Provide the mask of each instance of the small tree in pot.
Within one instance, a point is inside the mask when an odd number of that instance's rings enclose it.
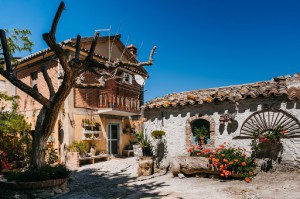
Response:
[[[194,131],[196,135],[196,139],[199,143],[200,145],[204,145],[205,143],[205,141],[208,137],[209,139],[209,133],[208,129],[203,126],[199,128],[197,127],[194,128]]]

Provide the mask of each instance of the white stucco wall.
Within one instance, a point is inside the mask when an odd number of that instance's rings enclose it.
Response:
[[[166,155],[161,164],[163,166],[167,166],[172,158],[172,157],[184,155],[189,155],[187,149],[191,146],[186,146],[186,130],[187,120],[197,114],[210,116],[215,121],[215,147],[217,147],[225,142],[231,146],[235,145],[237,147],[245,148],[250,152],[250,148],[251,139],[232,139],[235,137],[240,135],[240,131],[244,121],[251,115],[256,112],[268,108],[274,108],[283,110],[292,115],[298,119],[300,118],[300,103],[293,101],[287,101],[284,97],[278,98],[269,98],[249,99],[240,101],[237,113],[235,117],[236,122],[231,124],[225,123],[225,125],[220,125],[219,119],[221,114],[228,113],[234,113],[236,109],[235,104],[227,101],[208,104],[179,107],[172,107],[156,109],[144,110],[144,116],[146,120],[144,124],[144,132],[153,142],[154,147],[157,141],[151,137],[151,132],[154,130],[162,130],[167,133],[164,137],[166,145]],[[300,167],[300,138],[281,139],[283,144],[282,164],[292,167]],[[300,128],[299,130],[299,136],[300,134]]]

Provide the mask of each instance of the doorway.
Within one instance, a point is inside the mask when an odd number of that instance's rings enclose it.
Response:
[[[107,134],[108,140],[108,152],[109,154],[117,156],[118,155],[119,143],[119,126],[121,125],[112,123],[110,124],[108,124],[108,136]]]

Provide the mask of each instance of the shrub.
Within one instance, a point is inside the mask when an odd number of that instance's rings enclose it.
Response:
[[[209,149],[200,150],[202,149],[199,147],[193,147],[188,150],[192,156],[197,156],[206,157],[209,161],[209,167],[211,170],[215,170],[220,172],[220,177],[227,178],[235,174],[248,180],[254,175],[254,171],[256,167],[255,159],[246,156],[246,149],[243,149],[231,147],[226,147],[222,144],[220,147],[212,151]]]
[[[74,141],[73,142],[69,147],[68,147],[70,151],[75,152],[82,152],[86,151],[86,146],[85,142],[81,141],[80,142]]]
[[[30,182],[43,181],[53,179],[58,179],[65,178],[69,177],[69,176],[71,172],[65,166],[58,164],[60,165],[53,166],[47,165],[43,167],[39,170],[27,170],[23,172],[14,171],[8,172],[10,171],[5,172],[4,175],[7,179],[7,180],[11,181],[13,180],[17,182]]]

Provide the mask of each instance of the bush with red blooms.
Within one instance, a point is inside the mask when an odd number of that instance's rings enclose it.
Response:
[[[8,155],[4,152],[1,152],[0,150],[0,171],[7,170],[8,170],[12,169],[12,165],[8,163],[7,156]]]
[[[225,143],[215,150],[207,149],[202,149],[198,146],[195,146],[188,149],[192,156],[208,157],[209,165],[209,169],[213,171],[218,171],[221,178],[227,178],[233,175],[237,175],[241,177],[244,177],[246,182],[250,182],[252,177],[253,177],[256,166],[255,159],[251,158],[252,157],[247,157],[246,153],[246,149],[243,149],[231,147],[225,147]]]

